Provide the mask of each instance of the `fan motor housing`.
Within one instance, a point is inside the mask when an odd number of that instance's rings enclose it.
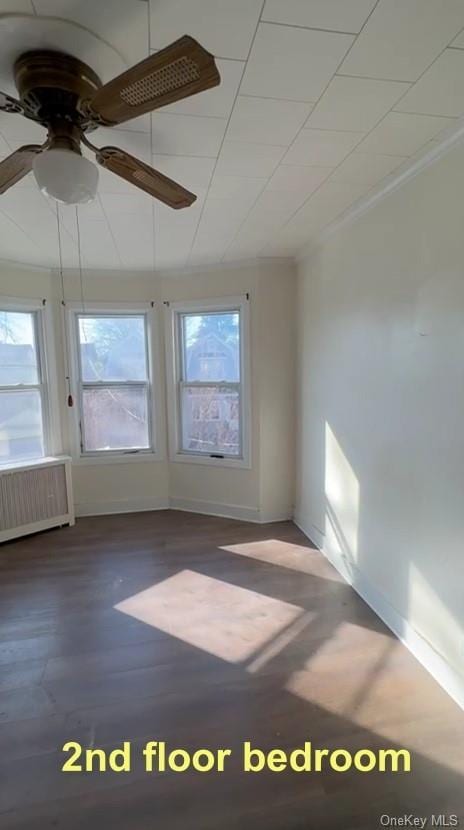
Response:
[[[35,50],[24,53],[16,61],[14,67],[15,80],[21,102],[26,116],[47,126],[55,120],[68,121],[82,129],[89,127],[89,119],[82,104],[93,97],[102,84],[95,72],[85,63],[69,55],[49,50]]]

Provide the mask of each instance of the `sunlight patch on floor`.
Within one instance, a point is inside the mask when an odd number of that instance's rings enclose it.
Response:
[[[291,673],[285,685],[286,690],[306,701],[320,706],[335,714],[346,716],[355,722],[362,717],[365,705],[369,710],[371,698],[376,695],[378,685],[389,667],[397,648],[401,648],[399,642],[387,635],[351,623],[343,622],[334,631],[302,664],[301,668]],[[335,683],[341,669],[343,670],[343,683]]]
[[[275,539],[269,539],[260,541],[221,546],[220,549],[225,551],[299,572],[329,580],[340,582],[341,578],[335,570],[320,554],[317,550],[304,546],[285,542]]]
[[[192,645],[229,662],[237,663],[248,659],[304,613],[301,607],[189,570],[185,570],[126,599],[114,606],[117,610],[165,632]]]

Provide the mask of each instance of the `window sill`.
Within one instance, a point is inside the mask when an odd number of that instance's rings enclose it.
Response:
[[[106,455],[93,455],[77,456],[73,458],[72,463],[76,466],[95,466],[116,464],[161,462],[165,460],[161,453],[153,452],[144,452],[140,453],[126,453]]]
[[[185,453],[176,453],[171,456],[170,461],[174,463],[178,463],[197,464],[205,466],[220,467],[251,470],[251,465],[248,459],[219,458],[208,456],[204,456]]]
[[[32,469],[43,466],[52,466],[62,464],[71,461],[71,457],[64,455],[62,456],[47,456],[36,458],[5,462],[0,464],[0,472],[19,470]]]

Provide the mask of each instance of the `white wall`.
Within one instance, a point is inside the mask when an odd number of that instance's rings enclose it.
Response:
[[[73,480],[77,514],[83,514],[168,506],[169,502],[191,509],[222,512],[260,521],[292,516],[293,506],[294,466],[293,446],[294,428],[294,362],[295,328],[294,315],[295,271],[291,265],[267,264],[263,266],[227,268],[181,275],[168,274],[109,272],[85,272],[83,285],[85,302],[133,302],[154,301],[158,327],[158,344],[161,357],[161,384],[155,391],[159,398],[158,438],[161,460],[129,460],[122,464],[73,463]],[[168,462],[164,363],[164,300],[209,299],[240,294],[250,292],[251,375],[252,397],[252,469],[237,469]],[[0,265],[0,295],[32,297],[47,297],[54,310],[57,363],[57,385],[61,404],[62,450],[68,452],[71,446],[69,413],[66,406],[67,390],[65,380],[64,343],[61,322],[61,282],[58,274]],[[77,272],[65,272],[64,288],[66,302],[81,301],[81,285]]]
[[[300,524],[356,582],[366,585],[391,616],[405,620],[464,680],[464,234],[463,229],[464,148],[460,147],[421,173],[349,225],[332,234],[298,269],[298,433],[296,514]]]

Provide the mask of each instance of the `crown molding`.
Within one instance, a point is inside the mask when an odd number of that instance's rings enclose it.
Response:
[[[392,193],[399,189],[407,182],[435,163],[464,142],[464,118],[461,118],[451,132],[434,146],[424,152],[417,158],[412,160],[398,172],[394,173],[355,202],[320,232],[309,240],[301,250],[296,254],[295,258],[298,263],[309,257],[316,247],[324,243],[335,233],[358,219]]]
[[[182,268],[162,269],[156,271],[156,275],[164,279],[170,279],[178,277],[222,271],[232,271],[243,270],[247,268],[280,268],[284,266],[294,265],[294,257],[256,257],[247,259],[227,261],[219,261],[215,263],[196,264],[188,265]]]

